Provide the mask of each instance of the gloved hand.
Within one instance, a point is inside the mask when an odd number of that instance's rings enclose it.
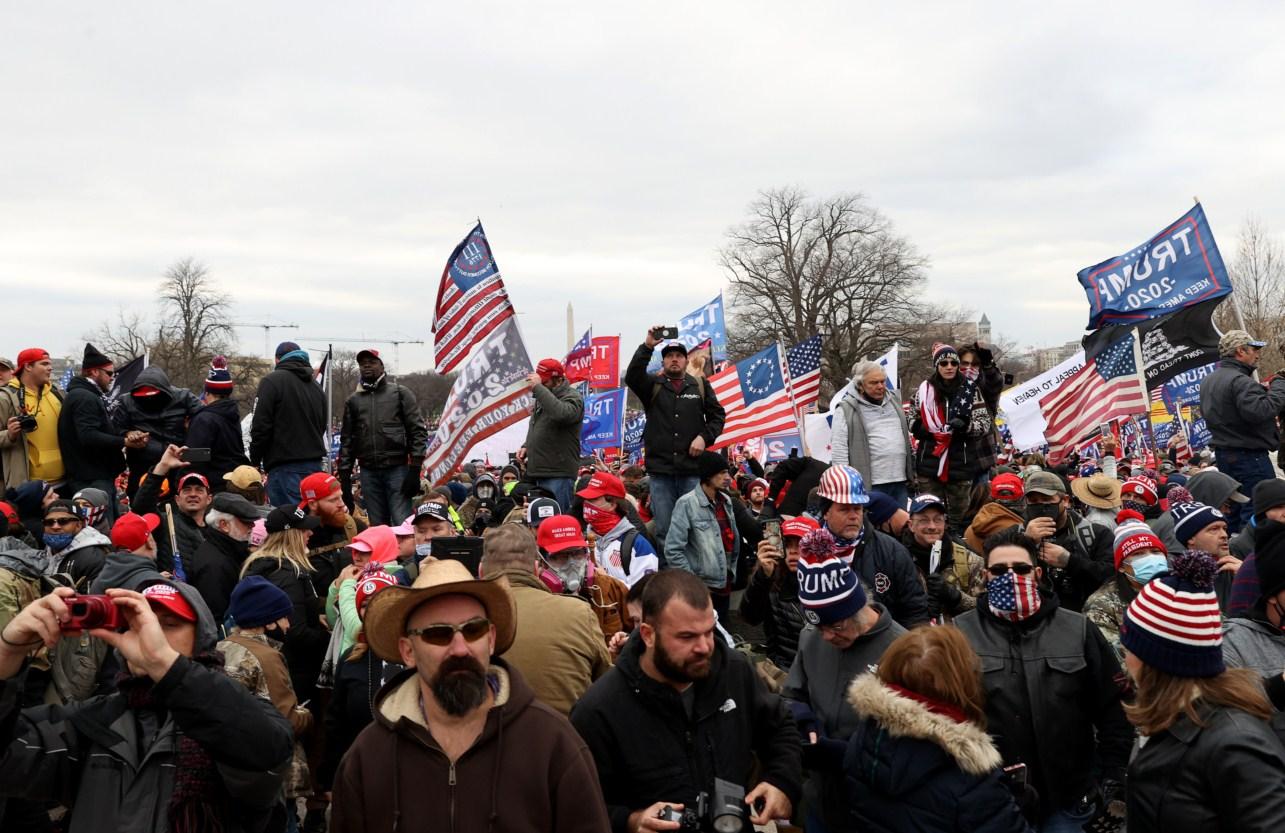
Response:
[[[422,458],[412,458],[409,464],[401,485],[401,494],[404,498],[412,499],[421,493],[421,478]]]
[[[949,420],[948,425],[952,432],[959,432],[964,430],[968,425],[968,420],[962,416],[955,416]]]
[[[973,345],[981,367],[985,368],[991,366],[994,362],[994,357],[993,352],[990,348],[982,347],[975,341]]]
[[[803,744],[803,761],[805,768],[816,771],[837,772],[842,770],[844,756],[847,749],[847,742],[822,736],[818,736],[816,744]]]
[[[952,613],[957,610],[962,599],[962,594],[958,587],[946,581],[945,575],[940,572],[926,576],[926,591],[930,616],[935,617],[943,613]]]
[[[339,477],[341,488],[341,495],[343,502],[349,513],[353,512],[355,507],[352,489],[352,477],[351,472],[344,473],[340,472]]]

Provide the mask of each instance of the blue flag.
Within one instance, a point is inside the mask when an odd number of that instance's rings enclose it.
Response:
[[[586,397],[581,433],[582,451],[588,452],[598,449],[617,448],[622,446],[622,421],[626,392],[624,388],[618,388]]]
[[[628,457],[631,462],[635,462],[641,457],[643,444],[643,435],[646,424],[646,414],[641,412],[626,416],[624,427],[624,434],[622,446],[623,453]]]
[[[1209,299],[1221,297],[1231,292],[1231,283],[1201,205],[1197,204],[1170,226],[1137,248],[1080,271],[1077,276],[1086,293],[1090,306],[1090,318],[1086,329],[1094,330],[1104,324],[1131,323],[1170,313]]]
[[[711,341],[711,359],[715,362],[725,361],[727,357],[727,340],[722,293],[696,310],[681,318],[677,326],[679,333],[678,340],[684,343],[689,351],[706,340]],[[648,373],[659,372],[661,365],[661,356],[658,349],[654,354],[648,366]]]

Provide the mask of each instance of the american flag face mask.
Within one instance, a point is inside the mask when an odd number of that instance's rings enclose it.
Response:
[[[987,596],[990,609],[999,618],[1013,622],[1020,622],[1035,614],[1039,609],[1041,601],[1038,589],[1038,584],[1034,571],[1026,575],[1019,575],[1010,570],[999,576],[991,578],[987,584]]]

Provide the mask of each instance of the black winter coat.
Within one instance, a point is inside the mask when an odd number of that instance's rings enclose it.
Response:
[[[1050,540],[1067,550],[1069,554],[1067,565],[1062,568],[1045,568],[1046,575],[1064,608],[1079,612],[1090,595],[1115,573],[1114,556],[1114,539],[1112,531],[1101,525],[1093,523],[1073,512],[1068,512],[1068,521]]]
[[[186,565],[187,581],[201,594],[218,624],[223,624],[232,592],[240,578],[240,570],[249,553],[249,542],[239,542],[214,527],[206,527],[205,540],[189,559]]]
[[[1211,434],[1211,444],[1216,450],[1221,448],[1267,451],[1277,449],[1280,441],[1275,418],[1285,405],[1285,378],[1276,376],[1266,388],[1251,378],[1254,368],[1233,358],[1223,358],[1213,373],[1200,381],[1200,408]]]
[[[1240,833],[1277,833],[1285,823],[1285,749],[1269,724],[1239,710],[1201,704],[1197,709],[1205,725],[1200,727],[1183,714],[1171,728],[1148,739],[1131,762],[1128,773],[1128,833],[1203,833],[1216,830]]]
[[[756,566],[752,573],[739,607],[741,617],[751,625],[762,625],[765,633],[767,657],[784,672],[790,669],[798,649],[799,635],[806,623],[798,596],[797,574],[780,563],[774,570],[786,572],[777,580],[777,575],[767,576]]]
[[[967,421],[963,428],[955,431],[948,452],[948,480],[952,482],[971,481],[995,464],[995,430],[994,421],[999,394],[1003,383],[1003,374],[993,364],[983,369],[975,391],[973,405],[968,414],[962,415]],[[912,404],[911,432],[918,442],[915,454],[915,472],[922,478],[937,479],[940,456],[934,454],[935,441],[924,421],[917,395]],[[935,371],[933,378],[942,384],[933,386],[939,398],[950,399],[959,385],[947,390]],[[947,412],[948,421],[957,415]]]
[[[290,462],[319,462],[329,451],[325,448],[326,412],[325,396],[313,379],[313,369],[303,358],[290,358],[281,362],[260,382],[251,428],[250,459],[252,465],[260,466],[266,470]]]
[[[97,384],[82,376],[71,379],[64,397],[58,423],[58,440],[68,479],[73,485],[100,480],[112,480],[125,470],[124,435],[112,422],[108,414],[101,391]]]
[[[912,557],[902,544],[884,533],[878,531],[866,519],[864,539],[855,551],[851,566],[861,580],[869,595],[869,600],[882,604],[898,624],[908,629],[929,621],[927,595]]]
[[[639,345],[627,368],[626,383],[643,405],[647,418],[644,434],[645,463],[648,473],[660,475],[698,476],[697,459],[688,453],[691,444],[697,436],[703,437],[707,448],[714,443],[723,431],[725,412],[707,379],[700,382],[689,374],[684,377],[683,386],[677,393],[662,374],[652,375],[646,371],[654,349]]]
[[[778,513],[783,516],[796,516],[804,513],[807,508],[807,500],[809,492],[818,486],[822,475],[828,467],[827,463],[808,457],[794,457],[781,462],[775,469],[769,486],[769,499],[777,508]],[[786,491],[784,497],[780,497],[782,490]]]
[[[768,693],[745,657],[717,639],[708,676],[694,683],[695,697],[693,716],[689,718],[678,692],[644,673],[639,663],[645,647],[636,633],[627,642],[615,666],[592,685],[574,707],[569,717],[594,757],[613,832],[626,833],[627,815],[659,801],[679,802],[693,807],[699,791],[712,789],[714,776],[751,788],[757,758],[757,778],[781,789],[796,807],[802,790],[802,759],[797,729],[779,697]]]
[[[413,461],[422,461],[427,449],[427,429],[414,395],[410,390],[385,378],[374,390],[359,390],[349,396],[344,405],[341,426],[341,441],[338,459],[338,473],[350,476],[357,462],[365,468],[381,468],[407,465]]]
[[[867,718],[849,739],[843,766],[848,780],[852,827],[868,833],[1028,833],[1030,828],[1016,804],[1012,792],[1001,781],[1001,757],[984,729],[972,722],[961,723],[885,686],[874,674],[859,675],[849,687],[848,700],[857,713]]]
[[[179,552],[183,562],[185,575],[187,565],[205,541],[205,528],[174,506],[172,497],[162,502],[157,499],[163,478],[150,475],[147,480],[138,490],[134,497],[132,508],[137,514],[157,513],[161,522],[154,534],[158,550],[156,561],[157,568],[162,571],[173,571],[175,546],[169,534],[171,514]],[[172,482],[176,476],[172,474],[168,477]]]
[[[131,495],[137,486],[138,479],[158,462],[168,444],[186,445],[188,420],[202,407],[199,399],[188,390],[173,387],[165,371],[154,365],[141,371],[128,395],[120,396],[120,406],[114,415],[118,428],[124,431],[136,430],[149,432],[148,444],[142,449],[127,449],[126,455],[131,473]],[[141,399],[134,397],[132,393],[142,387],[152,387],[158,389],[159,394]]]
[[[319,675],[331,636],[321,623],[320,618],[325,599],[319,597],[309,574],[303,573],[287,559],[270,556],[259,556],[249,560],[245,566],[245,576],[258,575],[264,577],[286,593],[294,606],[289,618],[290,628],[283,639],[282,652],[290,674],[292,686],[300,702],[314,700]]]
[[[373,720],[372,705],[381,687],[405,668],[401,665],[384,661],[367,649],[360,657],[353,659],[350,652],[340,663],[335,673],[334,685],[324,718],[324,748],[316,776],[319,785],[327,791],[331,788],[341,759],[358,735]]]
[[[222,491],[224,487],[223,476],[237,467],[250,464],[245,450],[237,401],[229,398],[214,401],[203,407],[192,417],[188,429],[186,444],[193,448],[210,448],[211,454],[209,463],[193,463],[190,469],[206,476],[213,491]]]

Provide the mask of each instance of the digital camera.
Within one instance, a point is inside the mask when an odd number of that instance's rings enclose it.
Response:
[[[25,433],[29,433],[38,429],[38,423],[36,417],[29,414],[23,413],[18,416],[19,423],[21,431]]]
[[[98,628],[115,630],[126,623],[119,607],[113,603],[111,597],[104,595],[76,595],[63,599],[70,612],[70,617],[61,623],[60,627],[63,632],[76,632]]]
[[[706,792],[699,793],[694,806],[686,806],[681,811],[669,806],[664,807],[659,815],[662,820],[679,823],[681,831],[709,831],[713,833],[740,833],[744,829],[746,809],[744,788],[716,777],[712,796]]]

